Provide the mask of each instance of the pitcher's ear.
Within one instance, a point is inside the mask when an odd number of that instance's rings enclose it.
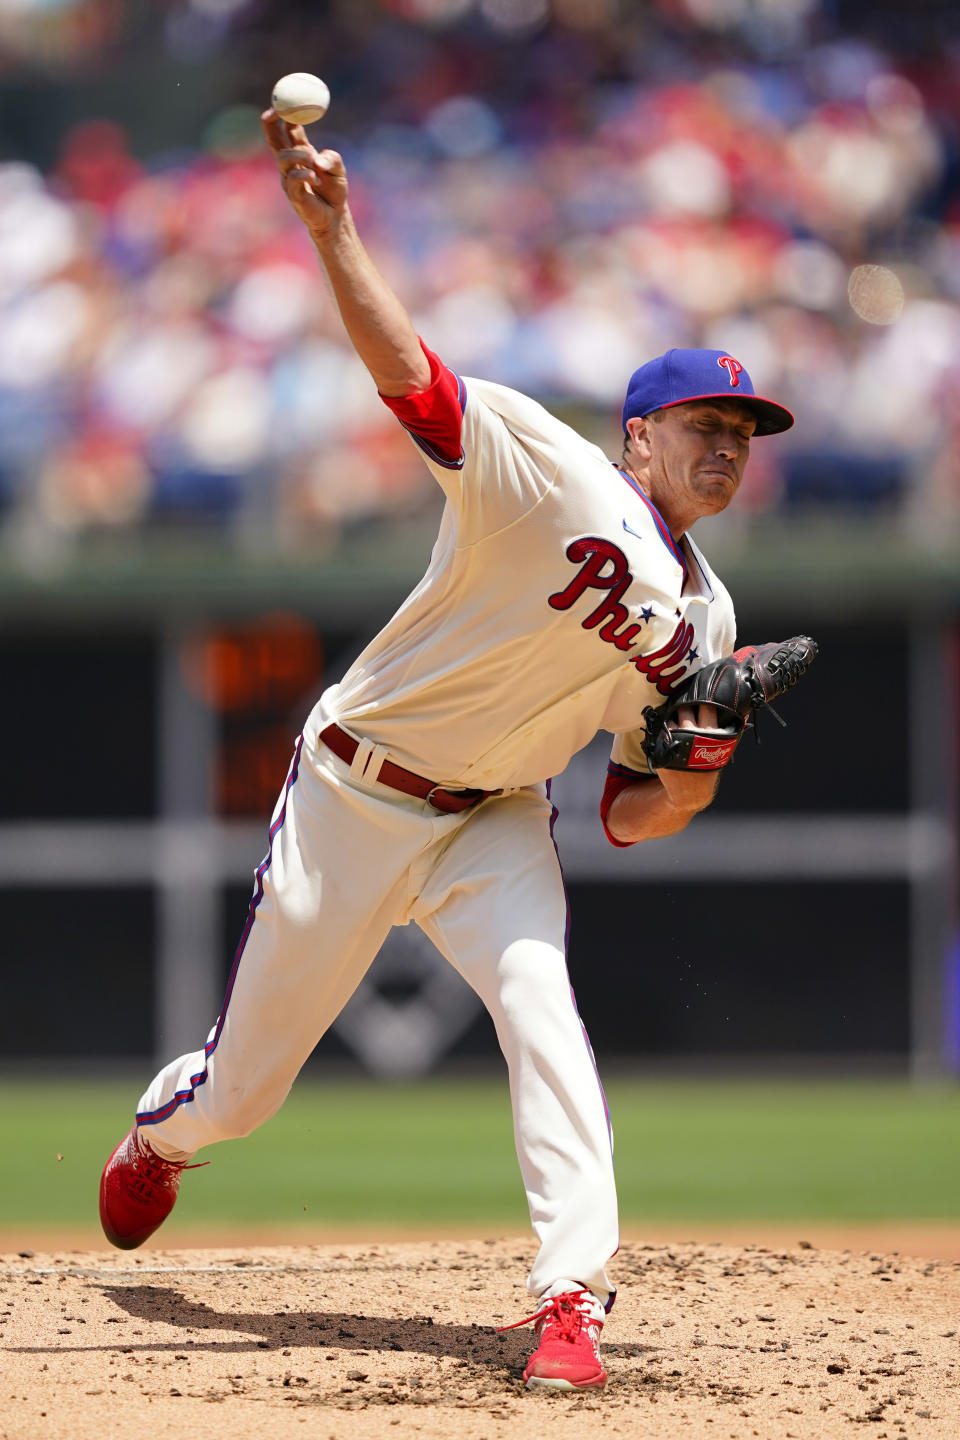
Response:
[[[626,423],[626,432],[624,440],[624,456],[628,455],[632,450],[645,460],[650,457],[650,443],[649,438],[651,426],[651,417],[631,417]]]

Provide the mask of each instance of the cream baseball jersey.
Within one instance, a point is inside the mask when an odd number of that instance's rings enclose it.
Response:
[[[448,786],[507,789],[539,783],[563,770],[570,757],[602,729],[614,734],[613,766],[622,776],[644,771],[642,709],[658,705],[689,670],[734,648],[734,617],[730,597],[688,536],[677,544],[648,498],[601,451],[529,398],[501,385],[455,376],[427,350],[432,382],[424,392],[386,402],[410,432],[447,497],[428,571],[398,611],[319,704],[322,716],[386,749],[396,762]]]

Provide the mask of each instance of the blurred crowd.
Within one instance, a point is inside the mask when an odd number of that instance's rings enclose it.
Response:
[[[875,41],[829,33],[813,1],[664,0],[631,26],[613,0],[398,0],[369,4],[364,26],[347,24],[347,6],[320,6],[313,35],[328,33],[329,49],[272,46],[246,90],[270,93],[266,69],[317,69],[332,85],[331,115],[310,136],[344,150],[360,232],[430,346],[461,374],[486,376],[534,394],[616,455],[625,378],[642,361],[674,344],[727,348],[749,367],[758,389],[795,410],[797,429],[756,449],[740,507],[746,514],[789,514],[800,508],[897,513],[918,537],[934,545],[960,532],[960,46],[904,61]],[[70,127],[46,169],[7,149],[0,159],[0,530],[16,536],[208,526],[278,549],[333,541],[346,528],[433,505],[433,483],[347,345],[309,243],[285,202],[258,130],[257,107],[242,86],[189,148],[136,154],[123,114],[93,114]],[[223,43],[257,34],[257,13],[239,0],[166,4],[164,43]],[[117,6],[48,0],[46,10],[117,17]]]

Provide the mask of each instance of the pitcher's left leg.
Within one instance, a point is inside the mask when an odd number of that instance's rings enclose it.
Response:
[[[614,1292],[605,1266],[618,1247],[617,1208],[608,1113],[590,1045],[576,1007],[566,967],[567,906],[560,869],[550,832],[552,806],[536,792],[524,791],[486,802],[454,838],[423,889],[413,917],[479,995],[492,1016],[509,1069],[516,1146],[533,1226],[541,1245],[527,1286],[538,1298],[561,1282],[586,1287],[608,1305]]]

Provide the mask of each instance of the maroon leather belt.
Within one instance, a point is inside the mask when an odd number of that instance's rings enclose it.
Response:
[[[430,780],[385,759],[380,768],[377,780],[391,788],[426,801],[443,813],[455,813],[470,808],[489,796],[500,794],[500,790],[489,791],[480,789],[449,790]],[[338,758],[348,764],[352,763],[360,743],[335,723],[330,723],[318,736]]]

